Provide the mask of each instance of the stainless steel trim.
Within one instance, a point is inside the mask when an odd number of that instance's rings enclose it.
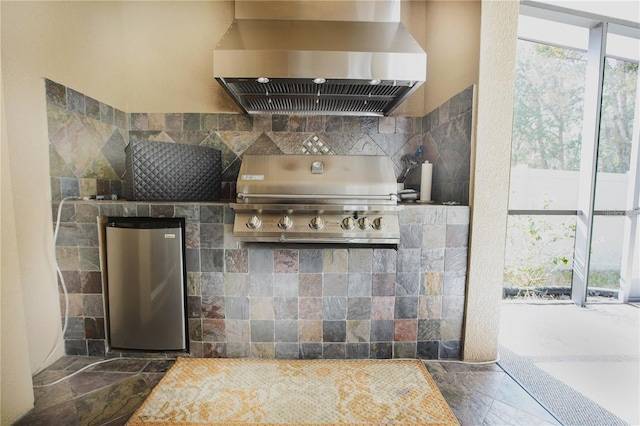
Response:
[[[262,242],[293,243],[322,244],[340,243],[365,244],[376,244],[395,245],[399,244],[399,238],[351,238],[337,237],[333,238],[317,237],[312,238],[286,237],[282,236],[278,238],[260,235],[262,236],[240,237],[234,237],[237,241],[244,242]]]
[[[119,349],[150,350],[185,350],[187,346],[183,252],[184,246],[182,227],[174,224],[170,224],[163,228],[146,229],[133,227],[106,226],[107,269],[108,273],[109,335],[110,346]]]
[[[235,217],[233,231],[235,239],[239,241],[271,241],[275,242],[294,239],[298,242],[338,241],[374,241],[390,243],[398,242],[400,234],[400,226],[397,212],[374,212],[358,215],[359,219],[366,218],[372,223],[377,218],[383,218],[386,225],[384,229],[378,229],[371,227],[365,229],[360,226],[355,226],[351,229],[345,229],[342,225],[345,217],[353,217],[353,215],[343,212],[322,213],[312,212],[294,212],[290,213],[282,211],[274,213],[264,213],[248,211],[237,211]],[[313,221],[318,219],[322,220],[323,226],[319,228],[313,228]],[[260,218],[260,225],[255,228],[250,225],[255,222],[254,218]],[[289,227],[283,228],[282,224],[285,217]]]
[[[397,201],[397,194],[381,195],[366,195],[362,196],[352,195],[326,194],[251,194],[243,192],[239,192],[237,195],[237,199],[263,198],[268,199],[305,199],[309,200],[330,199],[368,200],[384,200]]]
[[[256,203],[250,204],[230,203],[229,207],[234,210],[239,211],[276,212],[292,212],[296,211],[301,212],[343,212],[346,214],[360,213],[387,212],[397,212],[402,208],[396,204],[383,205],[383,204],[368,205],[360,204],[326,204],[320,205],[298,204],[268,204]]]

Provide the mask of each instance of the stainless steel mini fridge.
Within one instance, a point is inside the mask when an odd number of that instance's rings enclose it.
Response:
[[[108,320],[107,327],[109,344],[112,349],[165,351],[187,350],[184,246],[185,222],[183,218],[160,218],[108,217],[106,225],[106,250],[107,280],[106,291]]]

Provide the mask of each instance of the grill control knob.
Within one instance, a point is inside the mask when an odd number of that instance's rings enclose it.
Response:
[[[251,229],[257,229],[261,224],[261,220],[255,215],[254,215],[250,217],[246,224],[247,227]]]
[[[355,220],[351,217],[347,217],[342,220],[341,225],[342,228],[348,230],[353,229],[355,226]]]
[[[371,225],[370,221],[367,217],[363,217],[358,220],[358,226],[363,230],[364,230],[368,229]]]
[[[293,222],[289,216],[285,215],[279,221],[277,225],[280,229],[288,229],[292,227],[293,223]]]
[[[318,216],[317,216],[313,218],[312,218],[309,226],[313,229],[317,230],[321,229],[324,225],[324,221]]]
[[[375,230],[381,230],[385,228],[386,226],[386,224],[383,218],[384,217],[379,217],[375,219],[374,220],[372,226]]]

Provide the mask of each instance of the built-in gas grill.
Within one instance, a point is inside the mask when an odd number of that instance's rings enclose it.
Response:
[[[398,245],[399,229],[396,182],[391,160],[384,156],[296,155],[244,155],[237,182],[237,203],[230,205],[235,211],[234,238],[239,241],[252,242],[386,244]]]

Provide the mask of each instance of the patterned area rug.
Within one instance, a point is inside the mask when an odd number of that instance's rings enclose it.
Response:
[[[420,360],[248,360],[207,358],[203,359],[179,358],[142,405],[129,420],[128,425],[344,425],[383,424],[406,425],[458,425],[455,417]]]

